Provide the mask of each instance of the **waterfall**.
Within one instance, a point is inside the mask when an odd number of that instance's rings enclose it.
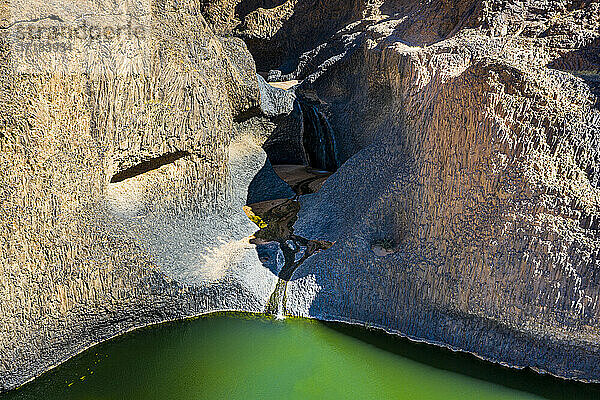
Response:
[[[332,172],[336,171],[339,165],[335,138],[335,134],[326,116],[318,109],[317,105],[304,101],[299,101],[303,116],[303,145],[309,161],[309,165],[316,168]]]

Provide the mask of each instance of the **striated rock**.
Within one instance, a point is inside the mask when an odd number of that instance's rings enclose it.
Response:
[[[138,326],[218,310],[263,311],[278,278],[262,265],[249,238],[256,229],[243,212],[252,180],[268,163],[260,139],[236,128],[239,116],[259,107],[260,94],[253,60],[240,39],[215,37],[193,1],[173,2],[166,0],[129,3],[84,1],[20,2],[1,2],[0,77],[0,173],[0,391],[12,388],[89,346]]]
[[[378,326],[391,332],[469,352],[511,366],[528,367],[569,378],[600,382],[600,112],[598,108],[600,5],[597,1],[528,1],[264,0],[160,0],[130,3],[85,1],[14,2],[0,1],[0,200],[0,390],[10,389],[92,344],[138,326],[215,310],[229,309],[290,314]],[[295,194],[273,171],[271,164],[292,164],[275,168],[301,195],[289,215],[275,206],[261,211],[286,225],[275,246],[266,229],[258,250],[249,237],[258,230],[242,209],[251,202],[256,210]],[[270,80],[299,82],[290,90],[274,88],[256,75],[256,67]],[[318,159],[337,170],[333,175],[298,166]]]
[[[309,92],[327,106],[329,119],[338,139],[338,153],[346,163],[326,181],[319,193],[303,197],[295,232],[303,237],[336,242],[333,247],[310,258],[298,268],[287,287],[288,309],[299,315],[373,325],[394,332],[476,354],[511,366],[529,367],[569,378],[600,381],[600,280],[600,230],[600,189],[597,184],[600,130],[593,72],[582,80],[580,71],[596,63],[588,50],[600,34],[599,4],[595,2],[564,6],[523,4],[517,9],[488,2],[470,9],[463,3],[455,7],[466,10],[458,26],[444,28],[439,41],[413,36],[426,23],[436,27],[439,20],[414,20],[413,10],[386,1],[374,15],[342,29],[317,49],[340,50],[335,62],[319,61],[318,51],[306,55],[317,68],[301,67],[291,75],[304,81],[297,91]],[[381,257],[371,250],[384,240],[394,251]],[[563,61],[579,51],[588,61]],[[448,7],[444,2],[430,3],[425,7]],[[512,20],[523,17],[517,30]]]
[[[517,366],[528,366],[571,378],[599,380],[598,361],[599,307],[598,279],[600,243],[598,173],[599,142],[597,42],[599,36],[600,6],[596,1],[486,2],[451,1],[419,2],[377,1],[347,4],[344,18],[333,18],[328,31],[321,30],[306,41],[295,40],[317,24],[328,25],[319,8],[324,2],[299,1],[285,5],[239,14],[240,34],[249,44],[255,58],[262,60],[271,80],[304,80],[297,92],[319,102],[319,109],[327,116],[335,133],[338,157],[347,163],[325,183],[321,192],[304,197],[295,232],[308,238],[335,241],[334,247],[305,261],[288,285],[288,302],[298,315],[371,324],[396,332],[475,353],[487,358]],[[290,46],[286,54],[300,55],[296,62],[273,57],[273,47]],[[384,241],[394,250],[380,257],[371,250]],[[287,26],[297,16],[307,23]]]

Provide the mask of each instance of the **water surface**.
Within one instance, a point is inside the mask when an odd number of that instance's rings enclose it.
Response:
[[[515,371],[478,360],[468,355],[455,353],[427,345],[414,343],[378,332],[339,324],[327,324],[299,319],[275,320],[247,314],[217,314],[210,316],[145,328],[93,347],[16,391],[0,396],[1,400],[23,399],[66,400],[158,399],[162,400],[217,399],[479,399],[600,399],[598,386],[567,382],[525,371]]]

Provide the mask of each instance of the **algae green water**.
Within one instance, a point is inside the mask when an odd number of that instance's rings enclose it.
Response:
[[[572,399],[582,398],[600,399],[599,386],[567,382],[525,371],[514,371],[461,354],[371,331],[340,324],[327,324],[299,319],[274,320],[259,316],[234,314],[217,314],[201,318],[160,325],[139,330],[96,346],[81,354],[19,389],[1,396],[0,400],[19,399],[73,399],[77,400],[132,399],[348,399],[527,399],[541,398]]]

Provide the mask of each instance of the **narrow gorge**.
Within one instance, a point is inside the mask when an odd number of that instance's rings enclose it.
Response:
[[[283,318],[300,318],[368,327],[401,341],[425,343],[504,366],[570,380],[574,393],[597,393],[600,377],[600,4],[597,0],[428,0],[148,0],[0,1],[0,397],[58,365],[79,354],[91,361],[90,347],[139,328],[218,312],[239,312]],[[224,333],[233,326],[262,344],[259,322],[251,333],[228,319],[205,323]],[[285,328],[299,337],[330,336],[319,328]],[[151,335],[142,330],[132,335],[144,343]],[[378,365],[386,356],[361,354]],[[186,333],[178,333],[183,343],[194,342]]]

